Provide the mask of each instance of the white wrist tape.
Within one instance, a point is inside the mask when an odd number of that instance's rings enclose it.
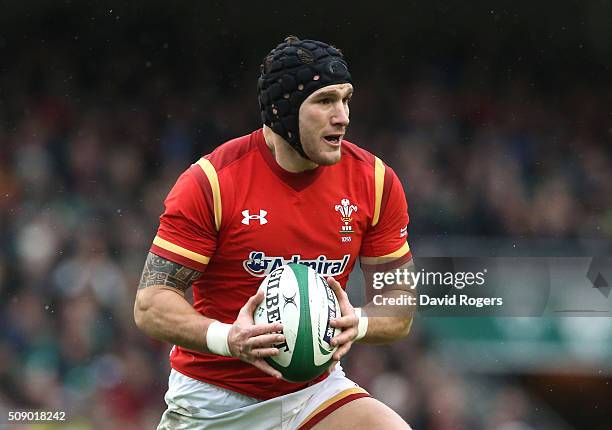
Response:
[[[231,326],[232,325],[219,322],[220,321],[213,321],[208,327],[206,338],[206,346],[211,353],[223,356],[231,356],[228,344],[228,337]]]
[[[360,308],[355,308],[355,315],[359,318],[358,329],[358,334],[356,338],[354,340],[356,341],[362,339],[366,334],[368,326],[368,317],[364,315],[362,309]]]

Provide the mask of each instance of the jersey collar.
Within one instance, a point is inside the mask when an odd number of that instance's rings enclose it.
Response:
[[[318,166],[317,168],[298,173],[290,172],[282,168],[277,162],[265,141],[262,128],[253,133],[253,137],[256,141],[256,143],[263,158],[266,163],[276,176],[293,189],[298,192],[300,192],[314,182],[323,172],[326,166]]]

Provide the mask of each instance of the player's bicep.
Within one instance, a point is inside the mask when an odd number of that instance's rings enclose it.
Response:
[[[169,260],[149,252],[144,266],[138,288],[140,290],[150,287],[164,287],[171,288],[178,291],[182,294],[204,273]]]
[[[393,281],[383,287],[387,290],[396,290],[409,291],[412,293],[414,293],[416,286],[413,281],[414,277],[412,275],[415,271],[415,265],[413,259],[411,259],[390,271],[393,275]]]
[[[417,286],[414,282],[415,265],[413,260],[401,262],[402,258],[395,261],[388,261],[383,264],[375,265],[362,265],[362,271],[366,287],[366,300],[371,301],[376,294],[383,294],[392,291],[400,291],[415,295]]]

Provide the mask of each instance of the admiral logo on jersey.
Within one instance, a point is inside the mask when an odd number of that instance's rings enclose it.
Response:
[[[342,259],[335,260],[329,259],[324,255],[321,255],[315,259],[302,259],[299,254],[293,255],[288,259],[278,256],[266,256],[264,252],[256,251],[251,251],[248,259],[243,261],[243,266],[246,271],[253,276],[258,277],[265,277],[277,268],[290,263],[302,264],[310,267],[323,276],[337,276],[343,273],[346,268],[351,256],[350,254],[344,255]]]

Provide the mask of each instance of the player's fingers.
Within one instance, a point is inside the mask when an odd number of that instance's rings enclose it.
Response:
[[[332,360],[338,361],[349,351],[352,344],[353,343],[349,342],[342,345],[336,350],[332,356]]]
[[[284,335],[280,334],[263,334],[265,335],[260,335],[252,337],[246,343],[252,348],[260,348],[270,346],[281,343],[285,341]]]
[[[354,313],[353,308],[350,303],[347,295],[341,286],[339,282],[332,277],[328,277],[327,281],[337,297],[341,312],[342,315],[350,315]]]
[[[258,359],[251,363],[254,366],[266,373],[278,379],[282,379],[282,374],[278,371],[272,367],[262,359]]]
[[[326,279],[329,285],[336,294],[337,296],[339,292],[343,292],[343,291],[339,282],[334,278],[330,276],[331,277],[327,277]]]
[[[262,358],[273,356],[275,356],[279,354],[279,350],[278,348],[270,347],[264,348],[266,347],[262,348],[252,349],[249,353],[251,357],[249,357],[253,360],[256,360]]]
[[[283,328],[282,323],[268,323],[264,324],[258,324],[254,325],[249,328],[249,337],[253,337],[272,333],[281,332]]]
[[[359,321],[357,317],[353,314],[354,315],[346,315],[342,317],[332,319],[330,322],[330,325],[335,328],[344,328],[342,329],[353,327],[353,326],[357,326]]]
[[[330,366],[328,368],[328,372],[331,373],[335,370],[335,368],[339,361],[336,360],[332,360]]]
[[[248,314],[251,318],[257,306],[263,301],[264,296],[263,290],[258,290],[256,294],[250,297],[243,307],[240,309],[240,313]]]
[[[331,339],[331,345],[333,346],[346,344],[348,342],[352,341],[357,335],[357,331],[355,330],[347,330],[345,331]]]
[[[261,289],[256,294],[250,297],[240,310],[236,320],[239,321],[243,321],[249,323],[246,325],[253,325],[254,322],[253,315],[257,307],[262,301],[264,297],[264,293]]]

